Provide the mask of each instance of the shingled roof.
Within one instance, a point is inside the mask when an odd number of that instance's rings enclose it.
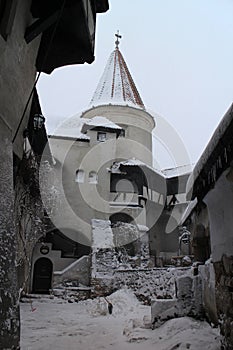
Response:
[[[141,98],[131,75],[124,59],[119,49],[119,42],[117,38],[116,44],[116,48],[111,54],[108,60],[102,76],[96,89],[91,100],[90,105],[94,106],[102,104],[113,104],[128,105],[138,107],[145,109],[145,107]]]

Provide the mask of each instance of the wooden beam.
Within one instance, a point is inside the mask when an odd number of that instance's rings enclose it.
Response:
[[[33,23],[33,24],[26,28],[25,36],[24,37],[26,42],[29,43],[33,40],[39,35],[55,23],[59,16],[60,12],[61,11],[56,11],[56,12],[48,17],[43,19],[39,19]]]

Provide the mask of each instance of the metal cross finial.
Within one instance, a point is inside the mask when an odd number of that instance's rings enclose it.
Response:
[[[122,37],[123,36],[119,35],[119,31],[118,29],[117,34],[115,34],[115,35],[117,39],[115,42],[116,46],[117,49],[118,47],[120,42],[119,41],[120,37],[121,39]]]

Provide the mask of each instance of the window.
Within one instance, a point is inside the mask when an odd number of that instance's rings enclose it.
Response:
[[[119,136],[121,137],[125,137],[125,130],[123,128],[120,132]]]
[[[82,183],[84,183],[85,174],[83,170],[77,170],[76,173],[75,182]]]
[[[106,133],[104,132],[97,132],[97,141],[103,142],[106,141]]]
[[[89,174],[89,183],[94,184],[96,184],[98,181],[97,173],[95,171],[91,171]]]

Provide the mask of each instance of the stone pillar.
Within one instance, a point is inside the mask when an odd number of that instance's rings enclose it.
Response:
[[[15,263],[16,241],[16,235],[14,226],[13,213],[13,158],[11,138],[11,133],[9,129],[0,118],[0,184],[0,349],[19,349],[20,324],[19,317],[19,301],[17,277],[17,273]]]

